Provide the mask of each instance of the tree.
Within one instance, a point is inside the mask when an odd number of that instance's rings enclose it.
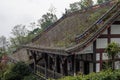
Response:
[[[97,3],[100,4],[106,2],[111,0],[97,0]]]
[[[84,7],[88,7],[93,5],[93,0],[82,0],[82,3]]]
[[[7,48],[8,42],[5,36],[1,36],[0,39],[0,41],[1,53],[5,53]]]
[[[68,12],[72,12],[82,9],[86,7],[92,6],[93,5],[93,1],[91,0],[80,0],[82,1],[72,3],[71,5],[70,3],[70,10],[65,10]]]
[[[72,11],[76,11],[81,9],[82,7],[82,5],[80,1],[79,2],[75,2],[71,4],[70,5],[70,10]]]
[[[108,57],[112,59],[112,69],[114,69],[115,65],[115,60],[114,62],[115,57],[118,53],[119,51],[120,53],[120,47],[118,43],[112,42],[109,44],[108,45],[106,49],[106,51],[108,55]]]
[[[12,29],[12,33],[13,35],[17,40],[19,44],[24,44],[25,43],[24,38],[28,33],[28,32],[27,28],[23,25],[17,25]]]
[[[28,30],[25,25],[16,25],[12,30],[12,32],[10,33],[12,33],[14,37],[11,38],[11,45],[14,45],[12,46],[17,47],[24,44],[28,41],[26,37],[28,34]]]
[[[10,65],[10,69],[9,67],[6,72],[4,74],[4,79],[2,80],[21,80],[25,78],[23,77],[30,75],[31,74],[31,70],[30,70],[29,66],[22,62],[19,62],[15,64],[11,66]]]
[[[97,0],[97,4],[100,4],[104,2],[104,0]]]
[[[43,15],[41,19],[38,20],[38,22],[39,26],[43,29],[45,29],[52,24],[57,21],[57,16],[55,14],[47,12],[47,13]]]

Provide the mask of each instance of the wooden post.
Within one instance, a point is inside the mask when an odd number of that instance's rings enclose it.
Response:
[[[31,53],[33,57],[34,61],[34,73],[36,73],[36,56],[35,51],[32,51],[31,49]]]
[[[28,48],[27,50],[27,54],[29,57],[28,59],[30,60],[30,56]]]
[[[48,69],[50,69],[50,64],[51,66],[50,61],[50,56],[48,54]]]
[[[94,41],[93,44],[93,72],[96,72],[96,41]]]
[[[47,64],[45,59],[45,77],[47,80]]]
[[[76,76],[76,55],[74,53],[74,76]]]
[[[60,73],[60,59],[61,58],[57,57],[57,62],[56,65],[57,63],[56,67],[57,65],[56,69],[57,67],[57,72]]]
[[[48,62],[48,56],[45,52],[44,54],[45,64],[45,78],[47,79],[48,74],[47,76],[47,74]]]
[[[55,73],[57,70],[56,65],[57,67],[57,56],[54,56],[54,76],[53,76],[55,79]]]

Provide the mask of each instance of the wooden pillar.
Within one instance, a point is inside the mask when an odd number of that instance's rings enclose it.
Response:
[[[65,61],[64,66],[65,64],[65,74],[67,77],[68,73],[68,62],[66,57]]]
[[[51,66],[50,61],[50,56],[48,54],[48,69],[50,69],[50,64]]]
[[[47,74],[48,62],[48,57],[47,53],[44,53],[45,65],[45,78],[47,79],[48,74]]]
[[[107,34],[108,32],[108,45],[111,41],[111,37],[110,39],[111,31],[111,27],[110,27],[106,30],[108,30]],[[110,26],[110,25],[109,24],[109,26]]]
[[[53,76],[55,79],[56,75],[55,77],[55,72],[57,72],[57,56],[54,56],[54,74]]]
[[[76,55],[74,53],[74,61],[73,59],[74,63],[74,76],[76,76]]]
[[[34,73],[36,73],[36,55],[35,51],[32,51],[31,49],[31,53],[33,57],[34,63]]]
[[[47,64],[45,60],[45,77],[47,80]]]
[[[57,67],[57,72],[60,73],[60,59],[61,58],[57,57],[57,65],[56,69]]]
[[[60,56],[61,64],[60,62],[61,74],[64,75],[64,63],[63,56]]]
[[[27,51],[27,55],[29,56],[29,60],[30,60],[30,56],[28,48]]]
[[[93,44],[93,72],[96,72],[96,41],[94,41]]]
[[[100,53],[100,70],[102,70],[102,53]]]

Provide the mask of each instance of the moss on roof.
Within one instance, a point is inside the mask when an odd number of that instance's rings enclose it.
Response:
[[[57,24],[53,26],[48,30],[44,32],[43,33],[43,34],[39,36],[39,39],[32,43],[36,44],[34,45],[39,45],[45,47],[69,47],[74,45],[75,43],[75,38],[76,36],[81,34],[88,28],[97,20],[104,14],[105,14],[107,10],[111,8],[111,5],[104,4],[104,5],[99,6],[101,5],[99,5],[86,9],[79,11],[74,12],[69,14],[64,15],[62,19],[61,17],[61,21],[60,19],[59,22],[55,23]]]

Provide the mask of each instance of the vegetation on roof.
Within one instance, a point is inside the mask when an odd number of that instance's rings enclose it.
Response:
[[[83,33],[86,29],[90,27],[90,25],[91,25],[104,14],[105,14],[105,12],[112,6],[106,6],[96,9],[92,9],[85,11],[81,12],[83,11],[78,12],[80,11],[77,11],[67,15],[67,17],[65,18],[59,23],[44,34],[40,36],[39,40],[38,40],[35,42],[38,46],[38,44],[43,46],[56,47],[69,47],[75,44],[75,37],[79,34]]]

